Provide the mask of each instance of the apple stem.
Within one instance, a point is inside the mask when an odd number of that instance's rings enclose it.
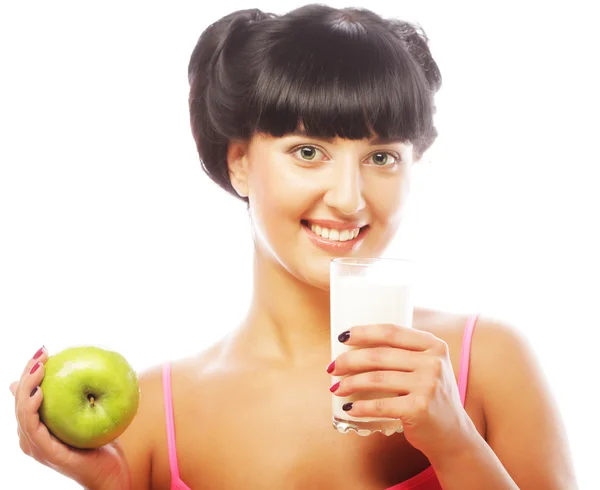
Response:
[[[94,406],[94,402],[95,400],[93,395],[89,395],[88,398],[92,407]]]

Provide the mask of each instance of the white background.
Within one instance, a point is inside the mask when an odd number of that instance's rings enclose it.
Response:
[[[17,379],[30,356],[44,343],[51,353],[71,345],[92,343],[121,351],[137,369],[199,350],[237,324],[249,298],[251,245],[244,205],[217,188],[201,171],[188,125],[186,64],[199,34],[211,22],[237,8],[257,7],[281,14],[301,3],[280,0],[248,2],[26,2],[0,6],[0,386],[0,443],[3,481],[19,480],[18,488],[77,488],[19,452],[9,382]],[[597,489],[598,389],[598,238],[598,94],[597,51],[600,42],[589,2],[388,2],[372,0],[363,4],[381,14],[419,21],[431,38],[431,48],[445,80],[438,98],[439,139],[416,176],[411,213],[391,253],[411,255],[421,264],[421,304],[432,307],[492,314],[517,325],[532,339],[564,416],[582,489]],[[335,6],[347,6],[346,2],[326,2]]]

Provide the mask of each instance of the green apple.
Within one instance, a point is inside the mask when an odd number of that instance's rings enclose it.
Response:
[[[52,434],[67,445],[77,448],[86,449],[98,448],[109,443],[122,434],[132,421],[138,410],[140,396],[139,383],[136,372],[122,355],[116,352],[93,346],[81,346],[68,348],[50,357],[45,364],[45,373],[40,387],[43,394],[43,400],[39,411],[40,419]]]

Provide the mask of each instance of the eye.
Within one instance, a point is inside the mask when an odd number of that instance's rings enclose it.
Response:
[[[378,152],[374,154],[370,157],[374,165],[381,166],[386,166],[398,163],[399,159],[397,156],[387,152]]]
[[[304,145],[296,149],[294,152],[295,155],[302,160],[307,161],[319,161],[318,154],[322,152],[313,146],[308,145]]]

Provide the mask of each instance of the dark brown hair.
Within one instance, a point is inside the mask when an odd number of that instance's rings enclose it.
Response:
[[[257,132],[280,136],[295,131],[301,125],[309,135],[358,139],[376,136],[387,139],[412,142],[417,159],[432,145],[438,135],[432,119],[435,112],[434,96],[441,86],[440,71],[430,52],[428,38],[419,26],[405,21],[384,18],[366,9],[339,9],[313,3],[280,16],[252,9],[233,12],[209,26],[201,35],[192,53],[188,68],[191,129],[204,171],[221,187],[239,198],[231,185],[226,158],[229,140],[249,140]]]

